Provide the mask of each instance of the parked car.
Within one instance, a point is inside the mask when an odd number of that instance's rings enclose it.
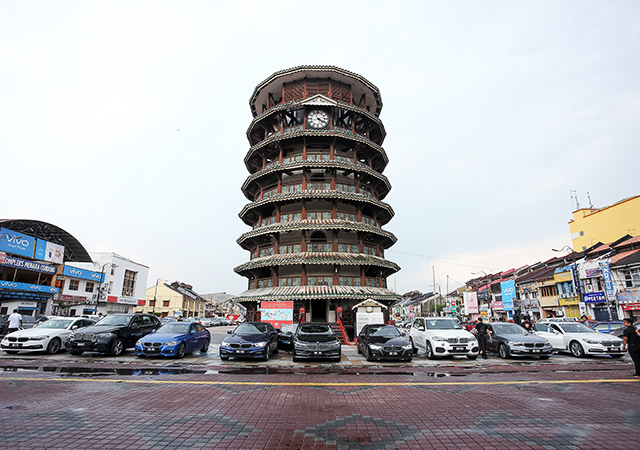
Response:
[[[113,356],[120,356],[125,349],[135,347],[135,343],[142,337],[158,329],[162,325],[156,315],[141,313],[135,314],[109,314],[94,325],[72,333],[69,342],[69,352],[74,355],[80,355],[86,351],[100,352]]]
[[[378,324],[367,324],[362,329],[357,338],[357,351],[366,357],[367,361],[382,360],[407,361],[411,361],[413,355],[412,344],[406,336],[398,331],[396,327],[392,325]]]
[[[326,323],[303,323],[298,325],[293,337],[292,362],[298,362],[303,359],[311,359],[328,358],[337,362],[341,360],[341,344],[330,325]]]
[[[171,356],[179,359],[188,353],[192,353],[198,350],[202,353],[207,353],[211,339],[210,332],[202,325],[198,323],[178,322],[173,322],[161,325],[156,331],[144,336],[135,343],[135,354],[140,357],[147,356]]]
[[[600,333],[593,330],[581,323],[575,322],[554,322],[552,323],[537,323],[534,325],[536,334],[549,340],[553,346],[555,351],[562,352],[568,352],[577,357],[584,357],[585,355],[604,354],[616,358],[622,357],[624,353],[622,350],[622,339],[614,336]]]
[[[498,353],[501,358],[506,359],[515,356],[537,356],[541,359],[548,359],[554,352],[553,347],[550,342],[546,339],[530,332],[518,324],[512,323],[502,323],[498,322],[489,324],[489,329],[491,330],[492,340],[486,342],[487,350]]]
[[[0,335],[5,335],[7,331],[8,327],[8,315],[4,314],[0,315]]]
[[[434,359],[438,357],[457,355],[463,355],[472,360],[477,359],[479,347],[475,336],[468,331],[463,329],[456,321],[450,318],[420,317],[413,320],[410,332],[410,339],[413,349],[419,351],[424,351],[429,359]]]
[[[36,320],[36,325],[53,318],[60,318],[63,316],[44,315],[40,315]]]
[[[608,334],[613,331],[619,328],[624,328],[624,323],[621,321],[611,321],[607,322],[598,322],[589,328],[601,333]]]
[[[177,322],[178,321],[177,318],[171,316],[167,316],[162,318],[161,317],[160,321],[162,324],[169,323]]]
[[[6,353],[13,354],[20,352],[38,352],[45,351],[49,354],[54,354],[67,347],[69,337],[74,330],[78,330],[96,324],[93,320],[82,318],[64,318],[52,318],[42,322],[32,328],[18,331],[6,335],[1,341],[0,346]]]
[[[613,329],[613,330],[609,332],[609,334],[620,338],[622,339],[623,338],[624,328],[626,327],[622,326],[624,327]],[[636,329],[640,329],[640,321],[637,321],[633,323],[633,325]]]
[[[31,316],[23,314],[22,315],[22,328],[25,329],[33,328],[36,324],[37,323],[35,318]]]
[[[278,348],[286,349],[288,350],[292,349],[293,337],[298,325],[296,324],[282,324],[278,332]]]
[[[272,324],[265,322],[247,322],[239,325],[233,330],[228,331],[229,336],[224,339],[221,344],[219,353],[222,360],[226,360],[230,357],[238,357],[261,358],[267,361],[271,354],[277,352],[277,333]]]
[[[214,319],[204,317],[200,319],[200,324],[204,327],[210,327],[214,325]]]

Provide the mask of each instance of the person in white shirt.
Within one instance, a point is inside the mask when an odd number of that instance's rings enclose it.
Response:
[[[22,327],[22,316],[19,314],[17,309],[14,309],[12,314],[8,317],[8,325],[7,334],[17,331]]]

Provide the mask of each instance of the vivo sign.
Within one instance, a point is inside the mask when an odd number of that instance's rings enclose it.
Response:
[[[92,271],[69,266],[64,266],[63,271],[63,275],[75,278],[84,279],[100,282],[104,282],[104,274],[97,272]]]
[[[22,233],[20,233],[4,228],[0,228],[0,251],[16,254],[28,257],[34,257],[35,238]]]
[[[8,289],[26,291],[34,292],[51,293],[58,293],[59,289],[54,287],[41,285],[37,285],[24,283],[5,281],[0,281],[0,289]]]

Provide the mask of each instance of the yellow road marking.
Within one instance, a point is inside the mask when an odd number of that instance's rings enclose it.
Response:
[[[425,386],[446,385],[459,386],[482,385],[507,385],[540,384],[617,383],[640,382],[640,379],[602,379],[580,380],[540,380],[465,382],[461,381],[441,382],[322,382],[271,382],[249,381],[216,381],[160,380],[122,379],[69,378],[38,378],[4,377],[0,376],[0,380],[9,381],[44,381],[49,382],[53,381],[62,382],[78,381],[85,382],[125,383],[140,384],[175,384],[198,385],[221,385],[264,386],[349,386],[353,387],[362,386]]]

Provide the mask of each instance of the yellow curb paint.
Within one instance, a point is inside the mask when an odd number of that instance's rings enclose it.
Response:
[[[583,380],[529,380],[517,381],[459,382],[377,382],[373,383],[359,382],[350,383],[332,382],[319,382],[315,383],[305,382],[270,382],[248,381],[199,381],[177,380],[147,380],[133,379],[57,378],[38,378],[4,377],[0,376],[0,381],[43,381],[70,382],[74,381],[87,382],[120,383],[145,384],[175,384],[198,385],[231,385],[254,386],[349,386],[353,387],[364,386],[438,386],[449,385],[453,386],[488,385],[511,385],[534,384],[552,384],[619,383],[640,382],[640,379],[605,379]]]

